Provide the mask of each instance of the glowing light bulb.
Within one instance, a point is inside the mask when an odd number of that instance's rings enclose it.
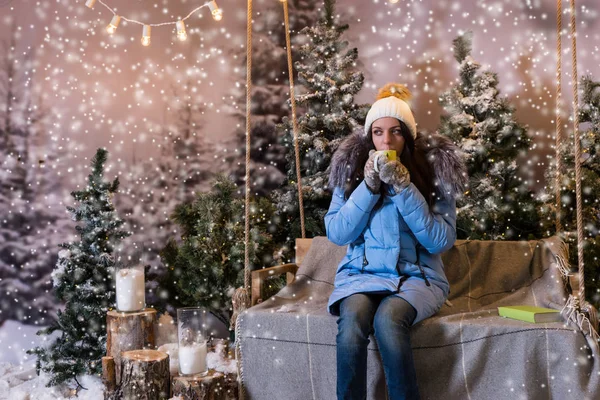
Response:
[[[176,22],[177,34],[177,36],[180,41],[184,41],[187,39],[187,35],[184,22],[182,20]]]
[[[87,0],[85,4],[88,8],[92,9],[94,6],[96,2],[96,0]]]
[[[387,0],[390,2],[388,3],[394,4],[398,3],[399,0]]]
[[[120,22],[121,18],[120,16],[114,15],[111,21],[107,27],[108,28],[106,28],[109,34],[114,34]]]
[[[151,26],[148,25],[144,25],[143,29],[143,33],[141,41],[143,46],[149,46],[151,42],[150,38],[151,32]]]
[[[222,18],[222,11],[218,6],[216,2],[214,0],[209,3],[209,7],[211,11],[212,16],[215,21],[220,21]]]

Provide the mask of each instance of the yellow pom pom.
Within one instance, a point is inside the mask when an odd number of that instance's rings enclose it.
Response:
[[[406,85],[395,83],[388,83],[379,90],[376,100],[392,96],[396,97],[402,100],[407,101],[411,99],[412,95],[410,91]]]

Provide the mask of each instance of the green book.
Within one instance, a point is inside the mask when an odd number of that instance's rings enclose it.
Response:
[[[520,305],[518,306],[508,306],[498,307],[498,312],[500,316],[523,321],[537,323],[557,322],[562,321],[560,310],[524,305]]]

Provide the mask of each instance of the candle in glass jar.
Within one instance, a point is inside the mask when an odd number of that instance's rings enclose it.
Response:
[[[183,346],[179,345],[179,357],[180,373],[185,375],[198,374],[206,371],[206,361],[207,349],[206,342],[198,343]]]
[[[122,311],[138,311],[143,309],[145,305],[145,292],[144,271],[140,268],[125,268],[117,271],[116,278],[117,310]]]

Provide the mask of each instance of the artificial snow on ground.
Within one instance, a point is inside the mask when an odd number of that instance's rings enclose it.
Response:
[[[24,325],[16,321],[8,320],[0,328],[0,399],[19,400],[55,400],[70,399],[103,400],[104,387],[100,377],[92,376],[82,376],[77,379],[85,389],[80,389],[76,394],[74,391],[75,385],[63,385],[52,387],[45,386],[51,378],[42,372],[38,377],[35,370],[35,356],[26,355],[27,350],[43,344],[51,343],[60,333],[56,332],[45,339],[35,333],[44,327]],[[170,354],[175,355],[172,365],[172,371],[176,374],[177,364],[176,354],[177,343],[164,343],[164,341],[176,339],[176,327],[171,319],[160,317],[157,332],[157,344],[164,345]],[[217,344],[216,351],[207,353],[207,367],[225,373],[237,373],[236,360],[221,357],[223,345]]]
[[[50,378],[46,374],[36,375],[35,366],[35,356],[27,355],[26,351],[37,346],[49,343],[61,334],[57,332],[45,338],[36,335],[37,331],[45,327],[24,325],[16,321],[8,320],[0,328],[0,399],[19,400],[58,400],[74,398],[90,400],[103,399],[103,387],[100,377],[90,376],[83,376],[77,379],[86,390],[80,390],[76,397],[73,393],[74,386],[70,387],[66,385],[51,387],[46,386]]]
[[[51,387],[47,387],[46,385],[50,377],[43,373],[39,376],[36,375],[35,366],[29,367],[3,362],[0,365],[0,399],[21,400],[46,400],[69,399],[73,398],[91,400],[102,400],[104,389],[100,377],[90,376],[82,376],[77,379],[86,390],[81,389],[76,395],[73,390],[75,386],[62,385]]]

